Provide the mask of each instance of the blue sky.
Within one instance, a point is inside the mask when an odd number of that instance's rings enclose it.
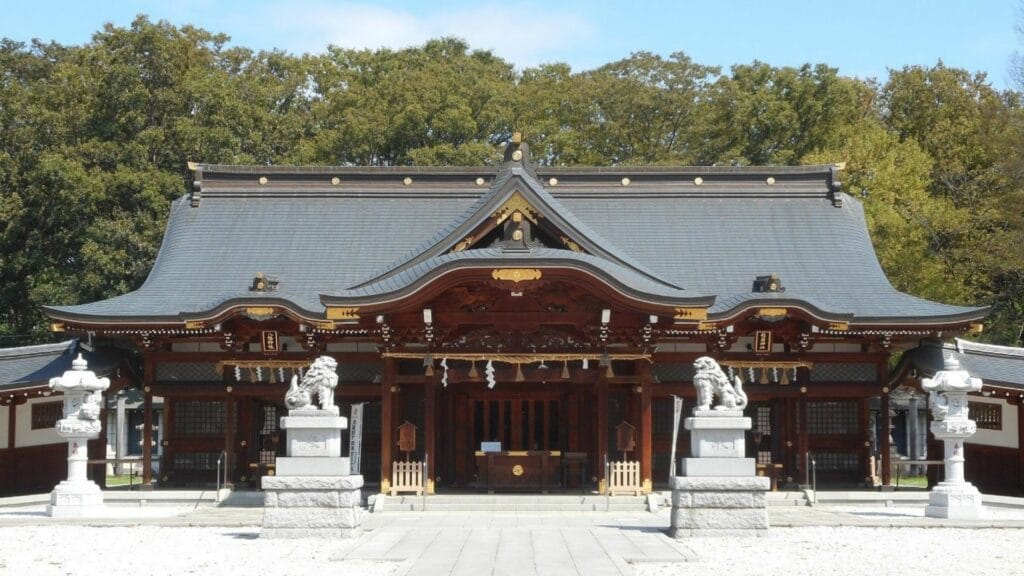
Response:
[[[278,48],[292,52],[319,52],[328,44],[361,48],[416,46],[429,38],[448,34],[465,38],[473,48],[488,49],[522,67],[553,61],[567,62],[576,70],[592,68],[642,50],[666,55],[682,50],[698,63],[725,67],[758,59],[777,66],[824,62],[851,76],[885,78],[887,69],[915,64],[932,65],[941,59],[948,65],[987,73],[990,81],[999,89],[1013,85],[1007,70],[1013,52],[1024,49],[1024,41],[1016,34],[1019,0],[863,0],[842,2],[801,0],[638,1],[460,1],[420,2],[393,0],[386,2],[221,0],[133,1],[121,0],[1,0],[0,36],[25,41],[36,38],[70,44],[84,43],[107,22],[127,26],[137,13],[229,34],[234,43],[256,49]]]

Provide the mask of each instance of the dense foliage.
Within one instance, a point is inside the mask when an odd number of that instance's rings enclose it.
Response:
[[[128,29],[108,26],[84,46],[0,42],[0,347],[50,339],[40,305],[93,301],[132,290],[142,283],[159,247],[170,200],[185,192],[186,162],[279,164],[468,165],[497,162],[501,144],[516,130],[525,133],[539,162],[552,165],[667,164],[790,164],[846,162],[845,190],[863,199],[880,261],[897,289],[942,302],[993,305],[985,340],[1017,345],[1024,320],[1024,121],[1019,92],[994,90],[984,76],[939,65],[892,70],[884,83],[844,77],[825,64],[777,68],[759,62],[734,66],[728,72],[695,63],[680,52],[666,58],[642,52],[590,71],[576,72],[559,62],[518,71],[509,62],[452,38],[438,39],[414,49],[369,51],[329,48],[324,54],[296,56],[229,46],[225,36],[139,17]]]

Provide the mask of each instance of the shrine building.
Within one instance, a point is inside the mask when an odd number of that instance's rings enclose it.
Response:
[[[532,165],[527,145],[513,138],[500,165],[468,168],[410,167],[294,167],[191,164],[193,187],[173,203],[162,247],[146,282],[135,291],[96,303],[46,308],[57,330],[134,348],[141,354],[144,403],[163,400],[159,423],[147,409],[143,458],[150,462],[144,481],[168,485],[212,485],[222,456],[234,484],[257,486],[285,449],[279,423],[287,382],[323,354],[337,359],[340,380],[335,399],[346,415],[353,404],[364,403],[360,471],[384,493],[397,486],[396,462],[428,462],[427,491],[608,489],[607,462],[635,462],[642,492],[668,483],[673,435],[673,396],[683,397],[686,415],[693,406],[693,361],[707,355],[742,380],[754,426],[747,438],[747,453],[780,484],[804,484],[813,459],[819,486],[890,484],[890,434],[890,355],[977,329],[988,309],[941,304],[902,293],[892,287],[875,257],[860,202],[842,191],[836,166],[548,168]],[[679,429],[678,457],[688,454],[687,431]],[[160,429],[160,445],[151,446],[153,428]]]

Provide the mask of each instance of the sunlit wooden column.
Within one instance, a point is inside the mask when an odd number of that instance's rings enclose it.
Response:
[[[237,420],[235,398],[229,390],[232,386],[227,386],[223,397],[224,407],[224,450],[226,454],[225,463],[226,477],[223,484],[227,487],[231,487],[237,472],[235,440],[236,430],[235,424]]]
[[[17,412],[18,402],[16,398],[11,397],[8,403],[8,449],[6,465],[7,471],[7,476],[5,480],[5,485],[9,488],[14,488],[17,479],[16,476],[18,467],[15,459],[17,454],[16,447]]]
[[[383,358],[383,371],[380,390],[381,408],[380,424],[381,428],[380,467],[380,493],[390,493],[393,459],[392,455],[393,437],[392,390],[395,373],[394,358]]]
[[[608,443],[608,421],[609,391],[605,367],[599,367],[597,383],[596,420],[597,427],[596,442],[597,471],[596,475],[598,479],[598,492],[604,494],[607,488],[606,469],[605,465]]]
[[[652,472],[653,431],[651,365],[647,360],[638,360],[638,372],[640,379],[641,392],[640,399],[640,427],[641,447],[640,460],[642,484],[644,493],[649,493],[653,491]]]
[[[796,479],[798,484],[805,483],[809,480],[809,462],[807,453],[809,449],[808,428],[808,413],[806,380],[801,382],[801,394],[798,401],[799,420],[798,433],[798,448],[797,460],[799,463],[800,477]]]
[[[144,413],[142,446],[143,468],[143,476],[142,481],[143,485],[151,487],[152,481],[153,405],[152,384],[155,380],[155,363],[151,355],[146,355],[144,360],[143,383],[143,409]]]
[[[424,450],[427,458],[428,466],[427,493],[432,495],[435,491],[434,480],[437,475],[436,473],[439,459],[436,449],[437,423],[436,418],[436,375],[426,375],[424,379]]]
[[[1018,474],[1019,488],[1024,492],[1024,397],[1018,397],[1017,404],[1017,421],[1018,443]]]
[[[877,440],[881,454],[882,478],[882,485],[887,487],[891,485],[891,407],[890,396],[888,392],[888,388],[884,388],[880,403],[881,431],[881,437]]]

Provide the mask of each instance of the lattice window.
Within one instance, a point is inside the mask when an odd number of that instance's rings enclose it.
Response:
[[[204,452],[175,452],[173,456],[173,468],[178,471],[194,471],[199,472],[216,470],[217,459],[219,455],[218,453]]]
[[[762,465],[772,465],[772,451],[758,451],[757,454],[756,463]]]
[[[694,369],[691,363],[655,363],[652,368],[652,374],[659,382],[685,382],[692,381],[694,373]]]
[[[33,430],[54,428],[57,421],[63,417],[63,401],[57,401],[32,404],[31,411],[31,429]]]
[[[981,402],[968,402],[968,409],[969,417],[977,423],[977,428],[981,429],[996,430],[1002,430],[1002,409],[1001,405]]]
[[[875,382],[878,378],[878,369],[876,365],[869,363],[816,363],[810,371],[810,382]]]
[[[278,432],[278,426],[277,405],[263,405],[263,423],[259,434],[273,434]]]
[[[222,375],[217,371],[215,363],[195,363],[166,362],[157,364],[155,372],[156,380],[160,382],[219,382],[223,380]]]
[[[757,406],[756,411],[756,418],[754,430],[764,435],[769,436],[772,434],[772,410],[770,406]]]
[[[224,434],[225,406],[223,401],[196,400],[175,402],[173,409],[173,430],[177,436],[216,436]]]
[[[812,457],[815,462],[816,469],[820,471],[833,472],[840,472],[859,471],[860,463],[858,455],[853,453],[832,453],[824,452],[822,453],[815,453]]]
[[[858,405],[857,401],[809,401],[807,405],[808,433],[816,435],[856,435],[859,430]]]

